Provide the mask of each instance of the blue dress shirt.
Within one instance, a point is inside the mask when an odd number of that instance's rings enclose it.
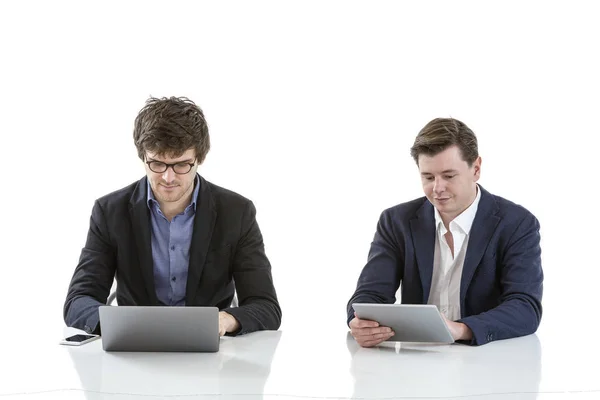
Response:
[[[186,288],[190,255],[190,247],[192,238],[197,199],[200,185],[197,175],[194,183],[195,187],[191,202],[182,213],[178,214],[169,222],[160,209],[159,203],[155,198],[149,183],[147,189],[147,200],[151,218],[151,241],[155,289],[159,301],[170,306],[185,306]]]

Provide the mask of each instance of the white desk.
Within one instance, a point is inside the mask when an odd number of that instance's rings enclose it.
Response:
[[[298,332],[261,332],[235,338],[223,338],[219,353],[105,353],[99,340],[77,348],[57,345],[58,338],[44,338],[29,346],[2,342],[2,380],[0,386],[0,400],[7,398],[28,399],[87,399],[91,400],[150,399],[166,398],[171,399],[269,400],[298,399],[467,399],[527,399],[600,399],[600,370],[595,366],[598,351],[591,348],[562,345],[550,338],[545,342],[536,335],[491,343],[480,347],[453,345],[386,344],[374,349],[361,349],[345,331],[340,330],[337,334],[325,333],[330,337],[322,342],[316,332],[306,339]],[[593,358],[586,366],[587,357]]]

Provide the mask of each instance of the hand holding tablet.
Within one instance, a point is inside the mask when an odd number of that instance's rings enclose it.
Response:
[[[374,321],[378,322],[380,327],[389,327],[395,334],[384,340],[391,341],[416,342],[453,343],[454,339],[443,318],[435,305],[394,304],[354,303],[353,308],[357,317],[361,319]]]

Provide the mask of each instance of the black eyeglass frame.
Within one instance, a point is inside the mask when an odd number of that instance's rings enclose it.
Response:
[[[182,175],[188,174],[191,170],[194,167],[195,163],[180,162],[171,164],[162,162],[161,161],[151,160],[152,161],[147,161],[146,163],[151,171],[155,173],[162,173],[166,172],[169,167],[172,168],[172,169],[175,174]],[[189,166],[189,169],[185,172],[177,172],[175,168],[175,167],[178,166],[185,165]],[[157,170],[153,169],[151,165],[153,163],[162,165],[166,166],[161,170]]]

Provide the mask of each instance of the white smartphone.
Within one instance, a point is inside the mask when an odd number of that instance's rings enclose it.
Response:
[[[77,334],[72,336],[71,336],[61,340],[60,344],[65,345],[75,346],[79,346],[88,343],[97,339],[101,336],[97,335]]]

